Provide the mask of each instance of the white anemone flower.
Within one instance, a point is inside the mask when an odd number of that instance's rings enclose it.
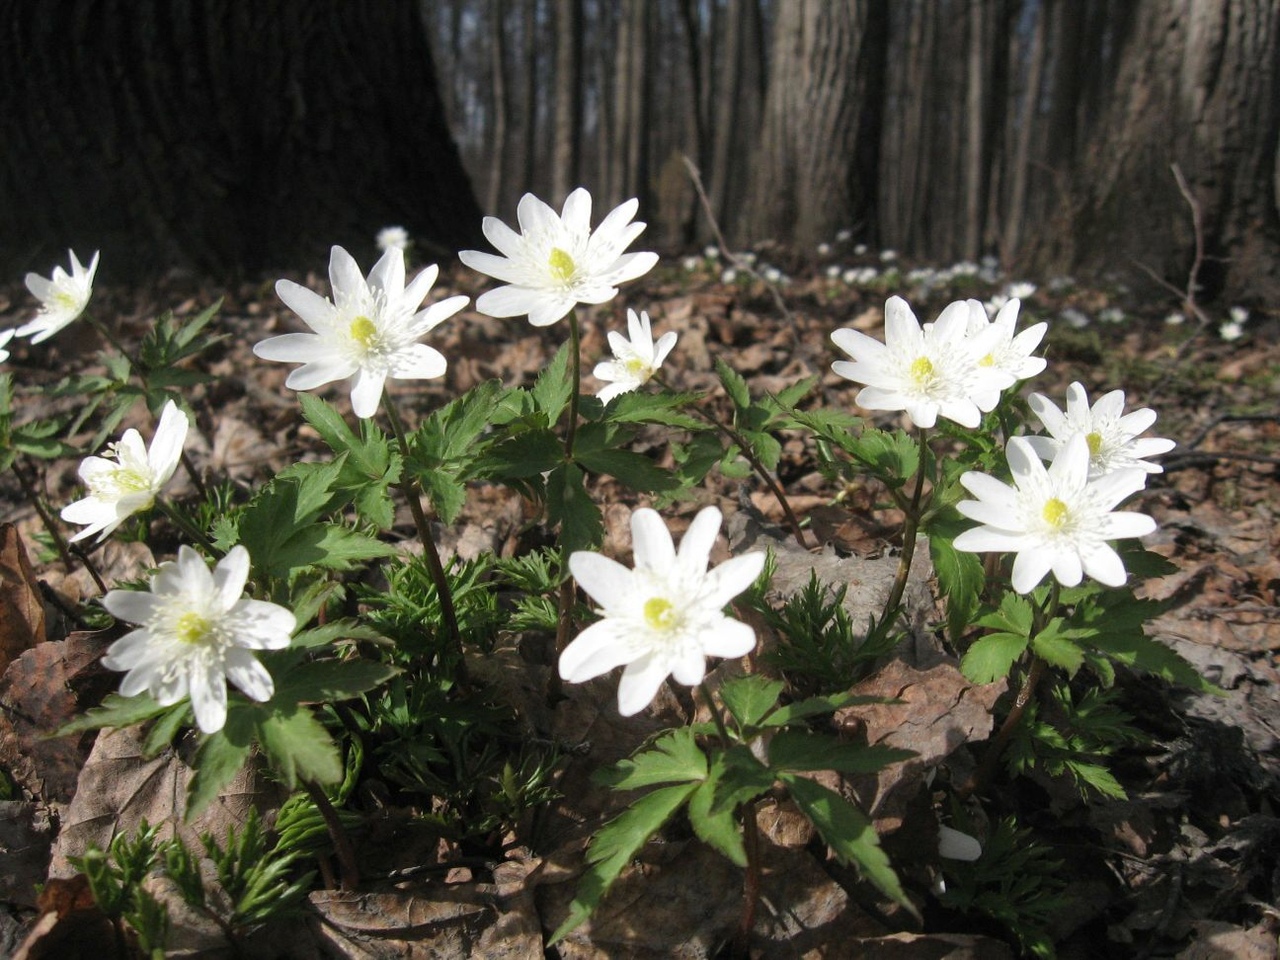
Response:
[[[857,404],[869,410],[905,411],[916,427],[932,428],[940,415],[972,429],[980,424],[982,413],[993,408],[1000,392],[1014,383],[1012,375],[994,365],[982,366],[980,360],[994,351],[1005,331],[994,322],[975,336],[967,335],[970,307],[965,301],[956,301],[943,310],[937,321],[923,329],[906,301],[896,295],[885,303],[885,343],[852,329],[837,329],[830,339],[854,360],[833,362],[832,370],[840,376],[865,385],[855,398]]]
[[[333,295],[332,301],[295,282],[281,279],[276,285],[277,295],[315,332],[279,335],[255,344],[254,355],[269,360],[304,364],[290,373],[285,386],[297,390],[309,390],[334,381],[350,378],[352,409],[360,419],[375,415],[387,379],[431,379],[443,376],[448,362],[438,350],[416,341],[464,307],[469,299],[464,296],[449,297],[422,310],[418,310],[439,275],[435,264],[423,270],[406,286],[404,251],[396,246],[388,248],[365,279],[353,257],[343,247],[332,247],[329,272]]]
[[[634,511],[631,521],[635,561],[633,570],[599,553],[580,551],[571,554],[568,565],[579,586],[599,604],[603,618],[585,629],[565,649],[559,659],[559,675],[568,682],[584,682],[625,664],[618,690],[619,713],[630,717],[649,704],[669,674],[679,683],[695,686],[704,680],[707,656],[732,658],[746,655],[756,646],[753,628],[724,614],[723,607],[753,583],[763,568],[766,556],[761,552],[744,553],[708,571],[709,557],[721,526],[722,515],[716,507],[706,507],[697,514],[676,551],[668,528],[655,510],[644,508]]]
[[[41,308],[34,319],[16,329],[15,335],[30,337],[33,344],[46,340],[77,319],[84,312],[92,293],[93,280],[99,261],[99,252],[95,252],[88,267],[83,266],[73,251],[69,251],[71,270],[70,276],[59,266],[55,266],[51,278],[45,278],[33,272],[26,274],[25,284],[30,292],[41,301]]]
[[[980,301],[970,299],[967,303],[969,310],[967,336],[973,339],[991,329],[999,330],[999,334],[987,353],[978,359],[979,366],[994,369],[1011,377],[1014,382],[1027,379],[1042,372],[1048,366],[1045,359],[1031,355],[1041,342],[1048,326],[1045,322],[1036,323],[1020,333],[1015,333],[1021,302],[1018,298],[1010,298],[1001,304],[993,320],[988,320],[987,311]],[[994,391],[979,400],[978,407],[984,411],[992,409],[998,404],[1001,389],[990,388]]]
[[[1049,436],[1030,436],[1025,439],[1035,452],[1046,461],[1054,459],[1061,447],[1075,435],[1085,436],[1090,456],[1090,478],[1096,478],[1115,470],[1136,467],[1149,474],[1164,472],[1162,466],[1144,459],[1168,452],[1176,446],[1175,441],[1163,438],[1144,438],[1139,436],[1155,423],[1158,414],[1150,408],[1141,408],[1128,414],[1124,414],[1125,394],[1119,389],[1105,394],[1090,407],[1085,389],[1079,382],[1073,382],[1066,390],[1067,403],[1065,413],[1044,395],[1034,394],[1027,399],[1030,407],[1048,432]]]
[[[7,329],[0,332],[0,363],[7,361],[10,355],[9,351],[5,348],[13,337],[16,332],[12,329]]]
[[[478,251],[462,251],[458,257],[469,267],[507,284],[480,295],[475,308],[488,316],[504,318],[526,315],[533,326],[547,326],[566,316],[577,303],[602,304],[616,296],[618,284],[646,274],[659,260],[655,252],[623,253],[647,225],[633,220],[638,208],[638,200],[630,199],[612,210],[593,232],[590,226],[592,199],[587,190],[578,187],[567,198],[560,214],[531,194],[524,194],[517,207],[519,235],[496,217],[483,218],[482,232],[501,256]]]
[[[293,613],[281,605],[241,597],[250,571],[250,556],[243,546],[233,547],[212,572],[197,551],[181,545],[177,561],[163,562],[150,582],[150,591],[112,590],[104,596],[102,603],[113,616],[140,626],[111,645],[101,663],[109,669],[127,672],[120,685],[120,695],[128,697],[147,691],[164,707],[189,696],[199,728],[208,735],[223,729],[227,712],[227,679],[254,701],[267,702],[274,693],[273,679],[251,651],[287,648],[297,621]]]
[[[939,824],[939,843],[938,848],[939,856],[943,858],[971,862],[980,859],[982,852],[981,843],[971,835],[948,826]]]
[[[151,507],[156,497],[171,478],[180,460],[190,423],[187,415],[171,400],[165,404],[150,445],[144,446],[141,436],[136,429],[127,429],[118,442],[108,445],[103,455],[85,458],[79,469],[79,475],[90,495],[64,507],[59,515],[66,522],[87,525],[69,540],[75,542],[96,534],[103,540],[127,518]]]
[[[614,331],[608,332],[608,340],[614,356],[613,360],[600,362],[593,370],[593,377],[609,383],[595,395],[605,404],[618,395],[638,389],[650,380],[661,366],[678,339],[675,331],[669,331],[661,336],[655,344],[652,334],[651,322],[646,312],[627,309],[628,338]]]
[[[407,249],[411,242],[410,237],[406,229],[401,226],[388,226],[381,229],[376,236],[376,244],[379,250],[385,251],[392,248]]]
[[[1013,487],[981,472],[965,472],[959,482],[978,499],[960,501],[956,506],[961,514],[983,525],[962,532],[953,542],[956,549],[969,552],[1015,552],[1011,583],[1018,593],[1029,593],[1051,570],[1062,586],[1077,586],[1085,573],[1107,586],[1122,586],[1127,576],[1122,560],[1107,540],[1145,536],[1157,528],[1153,518],[1136,512],[1113,512],[1116,506],[1145,486],[1145,472],[1135,468],[1117,470],[1096,479],[1089,478],[1089,447],[1084,435],[1075,435],[1059,451],[1047,470],[1024,437],[1011,437],[1005,450],[1014,483]]]

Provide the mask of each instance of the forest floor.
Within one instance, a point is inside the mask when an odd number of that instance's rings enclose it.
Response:
[[[1021,325],[1048,319],[1047,371],[1025,386],[1058,401],[1077,379],[1093,398],[1113,388],[1160,413],[1152,434],[1179,441],[1138,501],[1160,524],[1146,545],[1175,563],[1177,572],[1145,584],[1145,595],[1167,603],[1148,631],[1189,659],[1225,696],[1200,695],[1132,674],[1119,677],[1120,702],[1147,739],[1118,749],[1111,763],[1128,799],[1086,798],[1064,779],[1038,775],[995,785],[989,816],[1015,814],[1029,841],[1048,845],[1064,893],[1038,918],[1060,957],[1274,958],[1280,885],[1280,316],[1254,311],[1237,340],[1219,334],[1230,305],[1207,307],[1210,322],[1168,323],[1178,298],[1140,298],[1122,287],[1033,278],[900,274],[891,281],[878,258],[839,249],[816,262],[776,257],[791,277],[775,288],[705,257],[666,261],[610,304],[584,313],[584,374],[606,350],[604,330],[624,327],[623,306],[648,310],[655,331],[681,334],[663,375],[679,389],[707,392],[709,409],[728,411],[712,366],[722,357],[760,394],[818,374],[813,403],[851,410],[856,387],[831,373],[831,330],[847,325],[880,336],[884,298],[900,292],[925,321],[953,298],[997,295],[1012,278],[1041,281],[1023,300]],[[0,955],[26,942],[24,957],[111,956],[66,858],[141,823],[178,823],[186,774],[179,751],[146,761],[129,731],[49,740],[46,735],[113,689],[116,678],[96,666],[106,641],[76,627],[73,611],[98,593],[83,570],[67,571],[45,545],[38,518],[11,474],[0,478],[0,731],[0,764],[8,793],[0,808]],[[622,721],[613,705],[613,681],[576,688],[552,711],[529,700],[526,722],[550,737],[572,730],[591,755],[569,759],[535,843],[516,837],[501,861],[430,872],[434,851],[404,850],[386,822],[372,822],[360,851],[367,884],[357,895],[318,889],[299,920],[240,944],[246,956],[542,957],[542,938],[564,915],[586,833],[606,801],[588,779],[591,765],[624,755],[652,731],[683,716],[687,702],[664,693],[649,715]],[[860,690],[900,698],[904,706],[859,719],[867,739],[914,749],[922,758],[909,777],[912,797],[873,808],[885,845],[923,909],[924,926],[895,910],[833,862],[781,803],[761,808],[767,880],[751,951],[764,957],[997,958],[1019,953],[1007,922],[943,908],[937,900],[936,834],[915,838],[910,805],[930,796],[925,765],[953,783],[970,770],[1009,694],[966,683],[928,625],[936,621],[924,568],[915,586],[918,632]],[[165,308],[187,316],[224,297],[216,327],[229,335],[207,361],[215,380],[191,389],[198,418],[187,446],[202,471],[254,486],[321,445],[283,384],[288,368],[254,359],[249,347],[267,335],[297,329],[267,280],[224,291],[176,275],[147,290],[100,287],[93,311],[132,343]],[[778,477],[821,551],[789,547],[777,502],[756,483],[713,476],[702,499],[725,510],[732,546],[774,545],[784,581],[800,585],[814,568],[825,581],[862,584],[849,601],[876,610],[883,573],[896,565],[896,516],[868,488],[832,489],[803,437],[786,434]],[[714,956],[736,922],[742,874],[688,836],[667,836],[630,869],[593,921],[558,947],[560,958]],[[430,335],[451,364],[443,381],[393,385],[402,410],[428,410],[489,377],[527,386],[546,365],[566,331],[482,317],[468,309]],[[528,503],[478,486],[441,542],[446,553],[511,552],[528,518]],[[95,364],[96,336],[67,331],[38,348],[18,348],[5,368],[24,383],[48,383]],[[114,538],[93,555],[109,582],[137,578],[171,549],[159,519],[157,543]],[[604,479],[592,491],[605,503],[606,553],[626,555],[629,502]],[[174,935],[195,957],[226,954],[218,930],[175,912]],[[547,665],[477,664],[474,669],[520,699]],[[50,503],[63,505],[74,495],[76,460],[55,461],[42,481]],[[0,329],[23,321],[33,306],[21,287],[0,291]],[[233,823],[265,788],[240,781],[220,815]],[[449,270],[431,296],[480,291],[479,277]],[[694,513],[687,503],[669,509],[677,533]],[[130,421],[150,431],[140,410]]]

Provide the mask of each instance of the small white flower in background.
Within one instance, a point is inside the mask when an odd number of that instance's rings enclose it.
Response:
[[[969,552],[1013,552],[1012,587],[1023,595],[1036,587],[1050,570],[1063,586],[1078,586],[1085,574],[1108,586],[1121,586],[1128,575],[1122,561],[1107,540],[1145,536],[1156,529],[1156,522],[1144,513],[1114,512],[1114,508],[1145,485],[1146,472],[1136,468],[1121,469],[1091,480],[1089,448],[1086,438],[1077,434],[1060,449],[1047,470],[1025,438],[1012,437],[1005,451],[1014,483],[1012,487],[993,477],[973,471],[961,475],[960,482],[977,500],[962,500],[955,506],[962,515],[983,525],[962,532],[953,542],[956,549]]]
[[[5,348],[13,337],[16,332],[12,329],[7,329],[0,332],[0,363],[7,361],[10,355],[9,351]]]
[[[613,360],[600,362],[594,369],[592,376],[609,384],[595,394],[603,403],[607,403],[617,395],[635,390],[647,383],[661,366],[677,340],[677,335],[673,330],[663,334],[655,344],[652,334],[651,323],[647,313],[627,309],[628,338],[612,330],[608,334],[608,340],[614,356]]]
[[[1005,304],[1009,302],[1009,297],[1002,293],[995,293],[983,305],[985,311],[989,318],[994,318]]]
[[[701,259],[695,256],[687,256],[682,259],[682,267],[687,272],[692,272],[697,270],[701,265]]]
[[[831,254],[831,244],[823,242],[818,244],[816,248],[816,251],[819,256],[825,257]]]
[[[981,856],[982,850],[980,842],[973,836],[945,825],[939,825],[939,856],[943,858],[970,862],[978,860]]]
[[[1219,333],[1221,338],[1227,342],[1231,342],[1240,339],[1244,334],[1243,324],[1235,320],[1231,320],[1223,323],[1219,326]]]
[[[1181,311],[1173,311],[1165,317],[1164,322],[1166,326],[1179,326],[1185,323],[1186,319],[1185,314]]]
[[[1049,436],[1030,436],[1025,439],[1033,450],[1046,461],[1055,459],[1060,449],[1076,435],[1085,437],[1090,457],[1090,479],[1121,469],[1137,468],[1148,474],[1164,472],[1162,467],[1144,458],[1169,452],[1177,445],[1173,440],[1162,438],[1143,438],[1139,436],[1155,423],[1158,414],[1150,408],[1141,408],[1126,415],[1124,411],[1125,395],[1121,390],[1112,391],[1099,398],[1091,407],[1083,385],[1074,381],[1066,390],[1067,403],[1065,412],[1044,395],[1032,394],[1028,400],[1029,406],[1048,432]]]
[[[891,263],[897,260],[898,255],[896,251],[892,249],[885,249],[880,252],[880,260],[885,263]]]
[[[1047,365],[1047,360],[1030,355],[1039,345],[1047,329],[1047,323],[1041,321],[1014,335],[1021,302],[1015,298],[1006,301],[1000,308],[994,319],[989,321],[986,309],[979,300],[967,300],[969,311],[967,337],[975,338],[992,329],[999,330],[998,335],[987,353],[978,359],[979,366],[994,369],[1011,377],[1014,382],[1027,379],[1042,372]],[[988,395],[978,401],[979,408],[984,411],[992,409],[998,404],[1002,389],[988,387]]]
[[[767,266],[762,271],[762,276],[767,282],[775,284],[781,283],[786,279],[781,270],[772,266]]]
[[[866,254],[868,249],[867,245],[863,243],[855,244],[853,251],[856,256],[862,256]]]
[[[1098,316],[1099,322],[1110,324],[1117,324],[1122,322],[1126,319],[1126,315],[1122,309],[1117,307],[1106,307],[1099,311]]]
[[[950,269],[953,277],[971,277],[976,276],[979,272],[979,265],[970,261],[962,261],[953,265]]]
[[[738,259],[743,263],[749,266],[754,266],[756,263],[758,258],[756,253],[751,251],[744,251],[738,255]]]
[[[223,729],[227,711],[227,679],[254,701],[267,702],[275,692],[272,677],[250,651],[288,648],[297,619],[288,609],[270,602],[241,598],[251,566],[248,551],[242,546],[233,547],[212,572],[197,551],[181,545],[177,561],[163,562],[150,582],[150,591],[112,590],[104,596],[102,603],[113,616],[140,626],[111,645],[101,663],[109,669],[126,672],[119,691],[125,698],[147,691],[163,706],[173,705],[189,695],[199,728],[208,735]]]
[[[49,279],[32,272],[25,275],[25,286],[42,303],[36,318],[14,330],[17,336],[29,336],[33,344],[46,340],[74,321],[83,313],[91,297],[93,282],[99,260],[99,252],[95,252],[87,268],[83,266],[73,251],[69,251],[72,271],[70,275],[57,265]]]
[[[486,315],[505,318],[526,315],[533,326],[547,326],[566,316],[578,303],[601,304],[616,296],[618,284],[638,277],[649,271],[659,259],[654,252],[623,253],[647,226],[642,222],[633,222],[639,201],[630,199],[609,212],[593,233],[590,223],[592,200],[587,190],[577,187],[566,200],[560,214],[531,194],[524,194],[517,207],[520,235],[495,217],[484,217],[482,231],[501,256],[477,251],[462,251],[458,257],[469,267],[507,284],[480,295],[475,308]]]
[[[127,518],[151,507],[156,497],[171,478],[179,462],[190,423],[187,415],[171,400],[165,404],[149,447],[145,446],[138,430],[127,429],[118,442],[108,445],[103,455],[85,458],[79,469],[79,476],[88,490],[89,495],[64,507],[59,515],[64,521],[87,526],[69,540],[74,543],[97,533],[103,540]]]
[[[1009,298],[1024,300],[1034,295],[1037,290],[1037,286],[1033,283],[1022,281],[1010,283],[1006,289],[1006,293]]]
[[[1054,293],[1061,293],[1075,286],[1075,281],[1073,277],[1060,275],[1051,278],[1048,284],[1049,290]]]
[[[704,248],[704,257],[709,260],[714,260],[718,259],[720,255],[720,251],[718,247],[714,245],[709,245]]]
[[[332,301],[297,283],[282,279],[276,283],[277,296],[315,332],[284,334],[256,343],[253,353],[263,359],[304,364],[290,373],[285,386],[295,390],[310,390],[330,382],[351,378],[352,409],[360,419],[374,416],[387,379],[429,379],[443,376],[448,364],[442,353],[416,341],[468,303],[466,296],[451,297],[418,311],[438,276],[438,266],[424,268],[406,287],[404,252],[396,247],[389,247],[365,279],[352,255],[337,245],[332,248],[329,272],[333,295]]]
[[[843,270],[839,264],[831,264],[825,268],[825,275],[828,279],[835,280],[841,277]]]
[[[1234,306],[1229,309],[1229,316],[1231,320],[1239,324],[1245,323],[1249,318],[1249,310],[1240,306]]]
[[[410,244],[410,238],[406,229],[400,226],[387,226],[380,230],[376,237],[376,243],[379,250],[385,251],[392,248],[406,250]]]
[[[885,303],[885,343],[850,328],[833,331],[831,340],[854,360],[833,362],[832,369],[837,375],[865,385],[854,401],[868,410],[904,410],[917,427],[934,427],[938,414],[970,428],[978,427],[986,407],[980,405],[1013,384],[1013,375],[992,365],[979,364],[1000,342],[1005,330],[993,323],[973,337],[967,335],[970,306],[961,300],[946,307],[936,322],[923,329],[906,301],[896,295]],[[972,301],[981,313],[981,304]]]
[[[845,243],[852,239],[853,234],[852,230],[848,228],[845,228],[838,231],[835,236],[836,241],[840,243]]]
[[[722,271],[720,279],[721,283],[726,285],[734,283],[737,278],[737,271],[733,268],[727,268]]]
[[[1061,311],[1060,316],[1068,325],[1074,329],[1082,329],[1090,325],[1091,321],[1090,317],[1086,313],[1079,309],[1074,307],[1067,307]]]
[[[599,553],[582,551],[571,554],[568,565],[579,585],[599,606],[603,619],[587,627],[565,649],[559,659],[559,675],[568,682],[584,682],[625,664],[618,690],[619,712],[626,717],[635,714],[649,704],[669,674],[679,683],[695,686],[704,680],[707,657],[741,657],[755,648],[756,638],[752,627],[724,615],[723,607],[753,583],[763,569],[765,554],[757,551],[732,558],[708,571],[709,558],[721,526],[722,515],[716,507],[706,507],[696,515],[676,551],[668,528],[657,512],[647,508],[635,510],[631,519],[635,564],[633,570]]]

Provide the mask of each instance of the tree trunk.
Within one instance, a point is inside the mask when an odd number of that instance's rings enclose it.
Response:
[[[716,119],[711,131],[711,163],[703,173],[713,212],[723,231],[731,237],[740,237],[743,225],[742,208],[749,185],[749,160],[763,113],[765,87],[762,20],[758,0],[728,0],[724,14],[723,49],[719,63],[715,108],[708,113]]]
[[[416,2],[392,0],[366,5],[339,1],[173,4],[163,0],[67,0],[39,3],[0,1],[0,41],[9,54],[0,61],[0,90],[10,91],[4,114],[4,175],[0,177],[0,251],[9,274],[63,259],[67,246],[102,251],[104,273],[118,279],[149,275],[170,264],[185,264],[213,274],[324,263],[330,244],[340,243],[367,260],[379,227],[403,223],[430,257],[443,257],[478,240],[479,212],[449,132]]]
[[[506,35],[506,0],[490,0],[491,24],[491,65],[492,81],[490,85],[493,104],[493,125],[490,140],[489,180],[486,198],[486,213],[498,215],[505,211],[504,192],[510,180],[507,143],[511,103]]]
[[[580,184],[581,137],[582,133],[582,45],[583,20],[582,0],[555,0],[555,86],[554,135],[552,155],[552,205],[558,207],[565,197]]]
[[[806,248],[833,237],[839,229],[851,225],[853,216],[856,142],[865,97],[864,40],[869,19],[883,12],[883,4],[874,0],[793,0],[775,8],[769,83],[757,164],[754,171],[750,218],[751,232],[757,239],[772,239]]]

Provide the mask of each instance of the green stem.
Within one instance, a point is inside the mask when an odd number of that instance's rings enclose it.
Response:
[[[1006,746],[1028,708],[1047,666],[1043,659],[1033,656],[1028,672],[1009,712],[975,772],[957,791],[957,795],[962,801],[983,790],[993,775]]]
[[[458,681],[467,683],[468,673],[465,662],[460,629],[458,623],[451,590],[425,514],[422,508],[417,485],[409,473],[410,452],[403,424],[389,395],[383,392],[383,406],[403,456],[406,479],[398,485],[405,496],[419,534],[429,572],[438,594],[444,627],[457,658]]]
[[[301,783],[324,820],[335,850],[339,864],[342,891],[353,892],[359,887],[359,870],[354,846],[337,813],[324,790],[316,782],[302,779]]]
[[[570,335],[571,369],[571,391],[569,405],[569,416],[564,445],[566,466],[572,462],[578,421],[581,389],[580,329],[576,309],[568,313]],[[556,640],[556,653],[564,650],[567,645],[572,627],[572,615],[575,591],[569,571],[569,552],[562,544],[561,583],[558,606],[558,620]],[[553,684],[559,678],[553,673]]]
[[[802,527],[791,507],[784,491],[776,479],[757,457],[748,442],[733,428],[717,421],[704,411],[696,407],[691,407],[692,412],[722,434],[732,443],[736,445],[755,473],[768,488],[779,504],[794,537],[801,548],[806,550],[810,549]],[[668,384],[655,375],[653,380],[665,389],[674,392]]]
[[[224,552],[217,548],[205,533],[198,528],[185,516],[165,500],[157,497],[155,504],[180,530],[210,553],[221,558]]]
[[[69,574],[75,567],[71,555],[71,547],[57,527],[52,516],[47,509],[33,482],[15,460],[12,466],[15,474],[26,497],[36,511],[50,536],[61,559]],[[103,579],[87,555],[82,551],[75,552],[102,595],[107,592],[107,587]]]
[[[714,699],[713,695],[704,679],[699,685],[699,690],[708,707],[710,713],[715,724],[723,746],[727,750],[732,746],[733,741]]]
[[[923,491],[925,478],[925,468],[928,457],[927,431],[922,428],[919,433],[920,443],[920,460],[917,472],[916,483],[910,503],[905,511],[906,517],[903,534],[903,544],[897,573],[882,614],[881,623],[888,623],[890,617],[896,617],[908,579],[914,555],[921,516],[920,503]]]

